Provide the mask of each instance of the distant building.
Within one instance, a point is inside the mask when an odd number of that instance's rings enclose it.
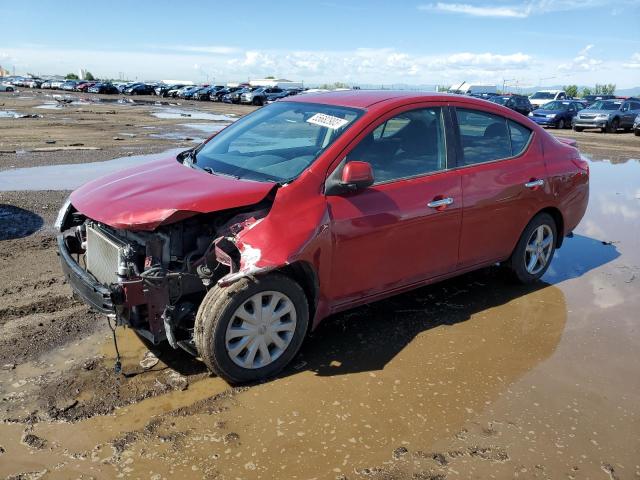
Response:
[[[9,71],[5,69],[0,65],[0,77],[9,76],[10,74],[10,72]]]
[[[252,80],[249,80],[249,84],[256,87],[260,86],[269,87],[279,87],[285,89],[294,89],[303,88],[303,82],[295,82],[290,80],[284,79],[256,79]]]
[[[180,84],[185,85],[194,85],[194,82],[189,80],[181,80],[167,79],[165,80],[161,80],[161,82],[167,85],[176,85]]]
[[[78,72],[78,78],[84,80],[86,76],[86,70],[81,68],[80,68]]]

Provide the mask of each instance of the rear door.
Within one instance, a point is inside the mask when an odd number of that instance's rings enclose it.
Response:
[[[461,193],[460,178],[455,170],[449,170],[455,152],[450,136],[451,130],[445,127],[450,121],[446,104],[430,104],[419,106],[405,107],[388,114],[360,135],[358,143],[350,149],[344,161],[364,161],[371,164],[376,179],[373,186],[350,194],[328,196],[333,247],[330,295],[333,302],[338,305],[352,304],[362,299],[384,292],[388,292],[450,272],[456,268],[461,219]]]
[[[455,107],[455,117],[459,139],[459,153],[463,200],[463,217],[460,244],[459,267],[466,268],[494,261],[500,261],[509,257],[525,226],[536,212],[541,209],[548,195],[547,176],[541,147],[532,130],[517,122],[475,107],[471,108]]]

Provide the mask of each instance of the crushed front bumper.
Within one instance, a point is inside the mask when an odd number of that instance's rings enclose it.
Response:
[[[96,280],[87,272],[83,270],[71,256],[65,244],[63,234],[58,234],[57,239],[58,253],[60,258],[62,269],[75,295],[76,295],[93,309],[101,313],[109,315],[116,313],[111,295],[110,290]]]

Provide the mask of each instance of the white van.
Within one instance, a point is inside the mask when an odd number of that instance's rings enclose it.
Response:
[[[549,102],[556,100],[563,100],[567,99],[566,91],[561,90],[540,90],[531,95],[529,99],[532,105],[537,108]]]

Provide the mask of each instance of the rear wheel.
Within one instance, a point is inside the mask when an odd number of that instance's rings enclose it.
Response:
[[[640,130],[638,129],[634,130],[635,137],[636,136],[640,136]]]
[[[614,118],[607,126],[607,127],[606,131],[609,133],[616,133],[619,127],[619,120],[618,118]]]
[[[560,119],[557,124],[557,128],[560,129],[564,129],[565,127],[565,123],[564,119]]]
[[[302,344],[308,325],[308,305],[303,289],[294,281],[281,273],[272,273],[260,278],[244,278],[228,287],[215,286],[208,292],[199,308],[195,323],[195,340],[198,353],[210,370],[231,383],[243,383],[270,377],[281,371],[294,357]]]
[[[548,213],[540,213],[533,218],[524,230],[512,255],[507,264],[517,281],[521,283],[531,283],[541,278],[546,271],[553,257],[555,250],[557,231],[556,225],[554,220]]]

